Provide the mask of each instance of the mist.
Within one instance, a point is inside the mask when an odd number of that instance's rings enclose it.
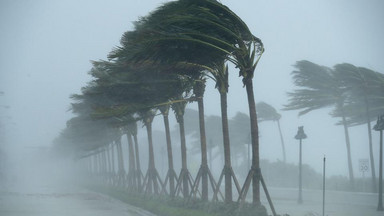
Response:
[[[326,173],[330,215],[337,213],[376,215],[377,191],[370,190],[371,165],[362,173],[360,160],[369,160],[367,124],[349,127],[352,168],[359,190],[349,194],[347,185],[348,181],[348,167],[344,131],[343,126],[335,125],[341,120],[331,117],[332,107],[312,111],[299,117],[299,110],[283,111],[284,106],[289,103],[287,93],[296,90],[291,73],[297,61],[306,60],[332,69],[337,64],[348,63],[384,74],[384,31],[382,27],[384,18],[384,2],[379,0],[361,1],[281,1],[221,0],[220,2],[232,10],[246,23],[253,34],[262,40],[265,50],[256,68],[253,83],[256,102],[265,102],[273,106],[280,115],[281,130],[285,145],[286,161],[283,161],[280,136],[276,121],[259,121],[260,159],[264,177],[279,214],[299,215],[320,214],[321,200],[317,193],[322,187],[323,158],[326,157]],[[54,148],[53,142],[67,126],[67,121],[76,116],[71,110],[71,94],[82,94],[82,88],[95,78],[88,74],[92,67],[91,61],[106,60],[109,52],[119,46],[123,32],[134,30],[134,22],[168,1],[161,0],[131,1],[55,1],[33,0],[16,1],[6,0],[0,2],[0,109],[0,146],[1,200],[20,202],[20,196],[5,197],[11,193],[24,194],[47,194],[71,194],[68,199],[84,200],[88,191],[81,186],[90,177],[81,175],[88,166]],[[188,103],[187,110],[192,118],[185,120],[188,168],[192,176],[196,176],[201,164],[197,103]],[[230,123],[238,113],[249,115],[246,91],[238,70],[233,64],[229,64],[228,116]],[[161,178],[165,179],[168,168],[166,141],[162,116],[154,117],[153,128],[153,139],[155,151],[155,164]],[[246,138],[243,144],[232,148],[232,165],[241,185],[245,182],[249,168],[248,143]],[[300,210],[296,208],[299,154],[299,141],[294,138],[299,126],[303,126],[308,138],[302,142],[302,160],[304,167],[304,201],[307,205]],[[213,80],[208,79],[204,97],[205,120],[220,116],[220,95]],[[215,146],[208,156],[209,166],[217,182],[224,164],[222,138],[211,134]],[[175,116],[170,112],[171,135],[176,174],[182,169],[179,129]],[[144,173],[148,167],[148,142],[145,128],[142,123],[138,123],[138,137],[140,145],[140,161]],[[372,138],[376,176],[379,176],[379,132],[372,130]],[[123,136],[124,169],[128,174],[128,139]],[[125,205],[95,194],[97,201],[107,200],[116,209],[125,209]],[[2,210],[5,204],[0,206],[0,215],[15,215],[12,210]],[[361,204],[356,212],[348,212],[349,204]],[[284,177],[272,170],[290,170]],[[265,194],[262,203],[270,212]],[[81,204],[77,212],[88,212],[82,210],[87,204]],[[334,204],[341,199],[346,201],[339,205]],[[235,127],[230,125],[229,131],[236,131]],[[233,137],[244,136],[233,132]],[[215,126],[206,130],[214,132]],[[359,192],[361,197],[353,198]],[[221,131],[221,125],[216,126]]]

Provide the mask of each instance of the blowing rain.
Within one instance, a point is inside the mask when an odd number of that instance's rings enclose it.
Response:
[[[383,176],[384,84],[383,39],[384,2],[378,0],[360,1],[278,1],[222,0],[72,1],[20,1],[2,0],[0,4],[1,49],[0,80],[0,215],[12,216],[27,215],[50,216],[70,215],[215,216],[315,216],[383,216]]]

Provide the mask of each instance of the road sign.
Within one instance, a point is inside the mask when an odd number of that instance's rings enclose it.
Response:
[[[360,172],[368,172],[369,170],[369,160],[367,159],[359,159],[359,168]]]

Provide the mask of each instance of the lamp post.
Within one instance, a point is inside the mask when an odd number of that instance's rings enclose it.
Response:
[[[299,144],[299,191],[298,202],[300,205],[303,201],[302,196],[302,139],[306,139],[307,137],[308,136],[304,133],[303,126],[299,126],[301,127],[298,127],[298,131],[295,137],[295,139],[299,140],[300,141]]]
[[[379,187],[378,200],[378,204],[377,211],[383,211],[383,204],[382,195],[383,189],[382,185],[383,177],[383,139],[384,121],[384,115],[380,115],[382,116],[379,116],[376,124],[373,128],[374,130],[379,131],[380,131],[380,148],[379,153],[380,157],[379,162]]]

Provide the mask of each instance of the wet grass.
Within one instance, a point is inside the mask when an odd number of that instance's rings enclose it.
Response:
[[[262,206],[256,207],[249,204],[244,204],[240,209],[238,203],[225,204],[222,202],[204,202],[199,199],[192,199],[186,200],[182,198],[172,198],[165,196],[145,195],[127,191],[121,188],[111,187],[93,186],[87,188],[94,191],[99,192],[120,200],[126,203],[148,211],[158,216],[252,216],[267,216],[266,209]]]

